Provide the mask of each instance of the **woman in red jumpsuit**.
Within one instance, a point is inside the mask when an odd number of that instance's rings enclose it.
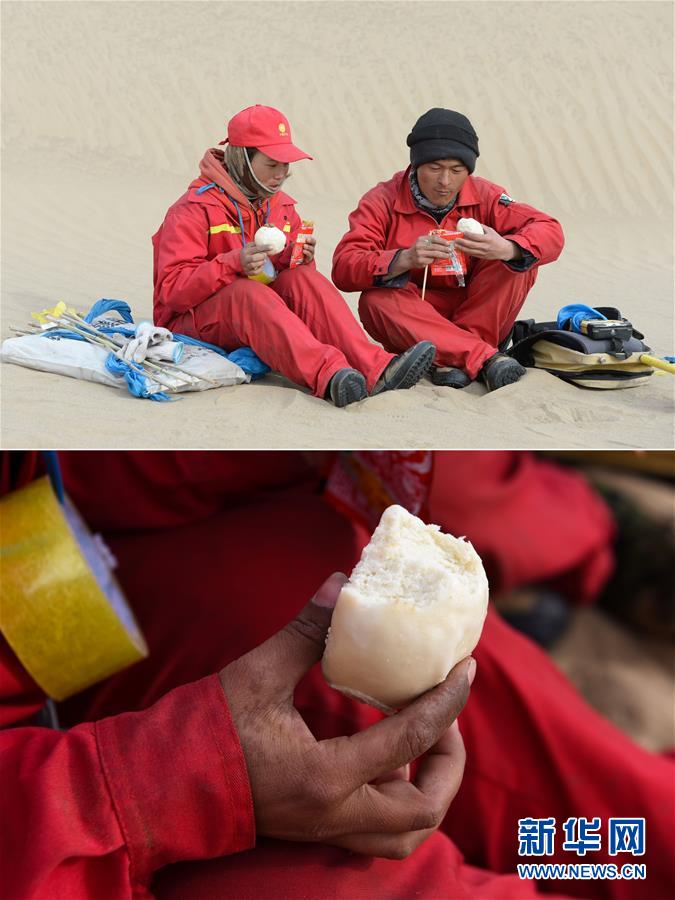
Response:
[[[336,459],[326,483],[302,453],[118,453],[61,453],[66,488],[87,520],[104,534],[119,563],[119,576],[149,644],[150,658],[59,705],[62,732],[30,726],[43,697],[6,645],[2,651],[2,715],[7,728],[2,734],[4,896],[13,897],[255,897],[520,898],[535,894],[533,885],[516,878],[518,818],[644,816],[647,821],[647,882],[613,881],[547,883],[544,887],[572,897],[650,898],[671,896],[672,762],[642,750],[587,706],[544,653],[490,612],[475,656],[479,669],[460,722],[467,758],[463,782],[442,825],[406,860],[369,858],[326,843],[270,840],[255,830],[265,811],[256,810],[235,720],[216,673],[283,629],[332,570],[351,571],[382,503],[396,498],[456,533],[466,533],[489,562],[493,590],[525,580],[566,578],[586,599],[599,589],[611,566],[612,524],[606,509],[579,476],[523,453],[467,453],[429,454],[353,454]],[[299,684],[294,701],[315,737],[323,739],[360,731],[379,719],[378,713],[329,689],[315,666]],[[527,537],[527,521],[538,536],[533,555],[512,552]],[[274,683],[277,672],[271,645],[265,683]],[[612,862],[604,845],[584,861]],[[551,862],[570,861],[557,846]]]
[[[412,387],[430,368],[434,350],[428,341],[406,348],[399,358],[370,342],[335,287],[315,269],[313,237],[305,241],[302,264],[290,269],[291,252],[301,224],[293,198],[281,191],[292,162],[310,157],[292,143],[289,121],[276,109],[258,105],[243,110],[229,121],[226,151],[208,149],[200,164],[200,175],[170,208],[154,239],[154,323],[230,350],[249,345],[266,364],[298,384],[308,386],[317,397],[327,397],[340,407],[384,390]],[[287,239],[281,252],[253,243],[257,230],[264,224],[276,226]]]

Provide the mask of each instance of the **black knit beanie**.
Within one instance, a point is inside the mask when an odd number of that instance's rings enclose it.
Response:
[[[407,138],[407,144],[410,148],[410,159],[413,167],[440,159],[458,158],[468,169],[470,173],[474,171],[476,160],[479,155],[477,135],[468,118],[456,111],[439,108],[433,108],[419,118]]]

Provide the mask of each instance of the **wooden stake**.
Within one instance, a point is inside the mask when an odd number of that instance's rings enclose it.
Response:
[[[80,333],[84,331],[93,338],[98,338],[108,342],[117,355],[124,345],[111,336],[102,334],[93,326],[83,320],[78,316],[71,316],[65,313],[63,317],[70,323],[79,323]],[[147,358],[141,363],[135,363],[127,360],[123,360],[133,367],[139,365],[146,366],[151,369],[164,374],[169,375],[186,384],[193,383],[193,380],[199,378],[191,373],[185,372],[189,379],[175,375],[167,369],[168,365],[180,372],[184,372],[171,364],[161,365],[153,360]],[[73,330],[78,331],[78,325],[68,324]],[[145,373],[149,377],[154,378],[154,373]]]

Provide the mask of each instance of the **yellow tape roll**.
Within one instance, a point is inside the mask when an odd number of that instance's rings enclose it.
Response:
[[[111,570],[111,563],[69,501],[62,506],[55,497],[48,478],[42,478],[0,499],[2,526],[0,534],[0,558],[2,569],[0,600],[0,628],[22,664],[42,689],[55,700],[61,700],[147,656],[148,649],[131,611]]]

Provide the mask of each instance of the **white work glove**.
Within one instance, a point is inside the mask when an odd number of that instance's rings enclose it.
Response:
[[[172,340],[173,335],[168,329],[154,326],[151,322],[144,321],[139,324],[136,329],[136,336],[125,345],[121,352],[121,358],[128,362],[132,361],[136,363],[142,362],[148,355],[149,348]]]
[[[177,363],[182,359],[185,344],[178,341],[167,340],[154,346],[149,347],[146,354],[147,358],[157,361],[167,361]]]

